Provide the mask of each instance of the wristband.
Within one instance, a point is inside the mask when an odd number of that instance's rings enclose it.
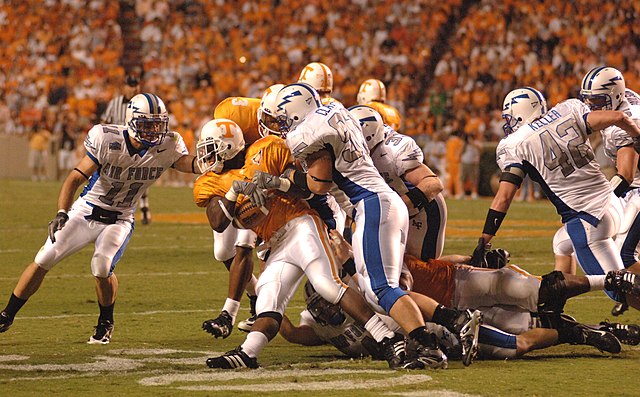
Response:
[[[290,180],[287,178],[280,177],[280,187],[277,189],[283,192],[288,192],[290,189],[292,184]]]
[[[504,212],[497,211],[493,209],[489,209],[483,230],[483,233],[488,235],[495,236],[502,222],[506,215],[506,213]]]
[[[236,202],[238,198],[238,193],[235,192],[232,187],[224,196],[228,201],[232,202]]]
[[[355,263],[353,258],[349,258],[343,265],[343,269],[350,275],[353,276],[356,272]]]
[[[613,193],[618,197],[624,197],[626,194],[630,186],[629,182],[623,176],[619,174],[615,174],[612,178],[610,182],[613,188],[614,188]]]
[[[415,208],[419,210],[425,207],[428,203],[428,199],[420,189],[416,188],[410,188],[406,194],[409,199]]]

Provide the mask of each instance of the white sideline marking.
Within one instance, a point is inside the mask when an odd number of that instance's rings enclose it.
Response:
[[[343,392],[347,390],[351,390],[383,388],[427,382],[432,380],[431,376],[418,374],[419,375],[406,375],[395,377],[374,380],[368,379],[356,379],[333,381],[293,382],[271,383],[248,384],[238,385],[210,385],[188,386],[175,387],[179,390],[194,391],[253,391],[258,390],[263,387],[268,389],[270,392],[277,391],[308,391],[339,390]],[[315,371],[313,372],[307,372],[304,376],[322,375],[322,372]],[[278,371],[271,374],[278,377]],[[244,379],[250,378],[245,373]]]
[[[481,397],[478,395],[468,394],[447,390],[426,390],[422,391],[396,392],[385,393],[385,395],[395,396],[412,397]]]
[[[28,356],[16,355],[0,355],[0,362],[19,361],[21,361],[29,359],[29,357]]]
[[[283,370],[267,370],[262,368],[257,370],[245,371],[238,371],[228,370],[216,371],[212,370],[208,372],[193,374],[181,374],[165,375],[154,377],[144,378],[138,381],[139,384],[147,386],[165,386],[175,382],[191,382],[214,381],[227,381],[239,379],[271,379],[277,377],[318,376],[331,375],[362,374],[393,374],[398,372],[387,370],[370,370],[324,369],[308,370],[299,369]]]

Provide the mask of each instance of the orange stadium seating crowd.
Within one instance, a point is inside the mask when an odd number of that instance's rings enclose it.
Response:
[[[517,86],[530,85],[546,93],[550,106],[577,93],[582,75],[594,65],[605,64],[621,69],[630,88],[640,90],[640,34],[634,24],[640,13],[640,2],[608,2],[581,0],[568,2],[507,0],[499,2],[489,0],[333,1],[306,0],[168,1],[139,0],[135,1],[28,0],[0,3],[0,134],[27,134],[43,125],[51,130],[62,112],[74,114],[66,120],[80,133],[86,132],[112,96],[118,93],[127,72],[142,75],[142,90],[158,93],[169,106],[173,128],[197,131],[204,120],[212,116],[215,105],[227,96],[260,96],[269,84],[293,82],[305,64],[319,60],[332,68],[335,78],[333,96],[348,106],[354,105],[359,84],[368,77],[382,80],[388,87],[388,102],[400,110],[404,123],[402,132],[417,137],[422,144],[445,139],[453,133],[477,135],[478,139],[498,140],[501,135],[499,114],[503,95]]]

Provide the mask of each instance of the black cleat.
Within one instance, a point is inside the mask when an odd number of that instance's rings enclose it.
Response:
[[[421,343],[411,338],[407,344],[407,356],[406,361],[402,367],[404,369],[424,369],[428,368],[435,369],[446,369],[448,366],[448,361],[447,357],[437,345],[435,335],[431,334],[432,338],[432,343],[428,346],[422,344]]]
[[[478,340],[480,327],[483,317],[481,312],[477,310],[472,311],[468,309],[461,312],[454,324],[454,329],[458,336],[462,350],[462,361],[465,366],[469,366],[477,356],[478,348]]]
[[[395,335],[391,338],[385,337],[380,343],[382,353],[384,358],[388,364],[391,369],[395,369],[402,368],[405,361],[406,356],[405,347],[405,340],[403,335],[399,333],[395,333]]]
[[[202,325],[202,329],[216,338],[222,337],[223,339],[228,337],[231,333],[233,328],[233,322],[232,318],[226,310],[223,310],[217,318],[204,321]]]
[[[256,358],[251,358],[243,351],[241,346],[238,346],[237,348],[228,352],[221,356],[208,358],[206,362],[209,368],[231,369],[244,368],[248,368],[255,369],[259,368]]]
[[[621,343],[629,345],[636,345],[640,344],[640,326],[635,324],[622,324],[618,323],[600,322],[600,330],[606,331],[611,333],[618,338]]]
[[[98,324],[95,328],[95,332],[86,343],[90,344],[109,344],[112,334],[114,327],[114,323],[108,320],[99,320]]]
[[[5,332],[10,328],[13,322],[13,321],[6,312],[2,311],[1,313],[0,311],[0,333]]]
[[[611,314],[616,317],[621,315],[629,309],[628,303],[624,302],[617,302],[614,306],[611,311]]]
[[[605,352],[617,354],[621,352],[621,346],[620,342],[615,335],[610,332],[600,329],[592,328],[583,324],[578,324],[574,326],[581,332],[581,340],[570,343],[573,344],[581,344],[595,347],[599,350]]]
[[[605,280],[605,291],[622,292],[626,294],[631,294],[636,296],[640,296],[640,275],[624,270],[614,270],[607,273]]]

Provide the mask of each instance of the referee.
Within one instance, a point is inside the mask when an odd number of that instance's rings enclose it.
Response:
[[[121,95],[115,96],[107,105],[105,112],[101,115],[100,120],[101,124],[108,124],[125,125],[125,116],[127,105],[131,98],[140,92],[140,86],[138,78],[132,75],[128,75],[125,80],[125,86]]]
[[[125,79],[125,85],[121,94],[114,97],[107,105],[106,109],[100,118],[100,124],[107,124],[126,125],[125,120],[127,105],[131,98],[140,92],[140,83],[138,78],[133,75],[127,75]],[[142,224],[149,224],[151,220],[151,216],[148,201],[148,191],[142,195],[138,204],[143,214]]]

